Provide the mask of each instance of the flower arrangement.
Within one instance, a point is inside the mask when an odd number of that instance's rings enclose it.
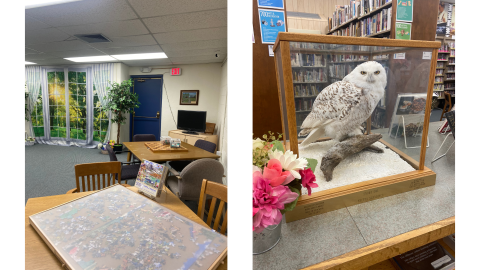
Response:
[[[34,142],[35,140],[36,139],[29,136],[24,140],[27,142]]]
[[[113,147],[115,144],[115,140],[109,140],[108,144],[113,148]]]
[[[267,226],[279,224],[282,220],[282,216],[286,211],[290,211],[294,209],[301,193],[302,186],[308,189],[308,194],[311,195],[311,188],[318,187],[314,173],[313,173],[318,161],[314,159],[299,158],[291,151],[285,151],[282,143],[278,140],[282,138],[281,134],[276,138],[271,131],[268,135],[264,135],[262,140],[258,138],[253,141],[253,231],[259,233],[263,231]]]

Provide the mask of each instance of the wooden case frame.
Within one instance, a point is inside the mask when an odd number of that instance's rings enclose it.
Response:
[[[419,163],[418,162],[383,140],[379,141],[387,146],[413,167],[415,171],[375,179],[313,193],[311,196],[301,195],[294,210],[286,213],[286,221],[289,222],[317,215],[342,208],[425,187],[435,185],[436,174],[425,166],[425,158],[431,107],[432,99],[438,49],[442,43],[431,41],[400,40],[334,36],[291,33],[282,32],[278,35],[274,46],[275,62],[282,127],[282,132],[286,134],[285,123],[288,123],[289,149],[295,154],[299,155],[294,95],[292,69],[290,55],[290,42],[305,42],[331,44],[398,47],[433,49],[431,60],[424,121]],[[371,132],[371,118],[367,122],[367,133]],[[323,138],[319,140],[328,140],[331,138]],[[285,136],[283,143],[287,144]]]

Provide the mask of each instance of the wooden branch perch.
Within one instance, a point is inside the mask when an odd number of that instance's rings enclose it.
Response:
[[[375,149],[378,148],[370,145],[382,138],[382,134],[371,134],[369,135],[359,135],[353,136],[338,143],[329,149],[325,155],[322,159],[320,168],[324,174],[326,181],[331,181],[333,173],[334,168],[343,160],[347,157],[351,155],[359,152],[368,147],[370,151]]]

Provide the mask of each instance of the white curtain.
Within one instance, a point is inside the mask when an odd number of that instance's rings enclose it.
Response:
[[[103,63],[101,64],[96,64],[92,65],[93,80],[93,84],[95,88],[94,94],[97,93],[100,103],[102,107],[106,106],[107,102],[108,102],[105,98],[108,92],[107,87],[111,84],[108,82],[113,82],[114,64],[112,63]],[[110,138],[111,120],[111,113],[109,110],[108,115],[109,123],[106,135],[103,143],[107,142]]]
[[[25,77],[27,89],[29,94],[28,105],[29,112],[31,113],[37,100],[41,85],[42,76],[41,75],[41,67],[39,66],[29,66],[25,67]],[[35,137],[32,124],[30,122],[30,133],[32,137]]]

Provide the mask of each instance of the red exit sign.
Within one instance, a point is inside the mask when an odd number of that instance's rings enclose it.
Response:
[[[170,72],[170,75],[181,75],[181,68],[172,68]]]

